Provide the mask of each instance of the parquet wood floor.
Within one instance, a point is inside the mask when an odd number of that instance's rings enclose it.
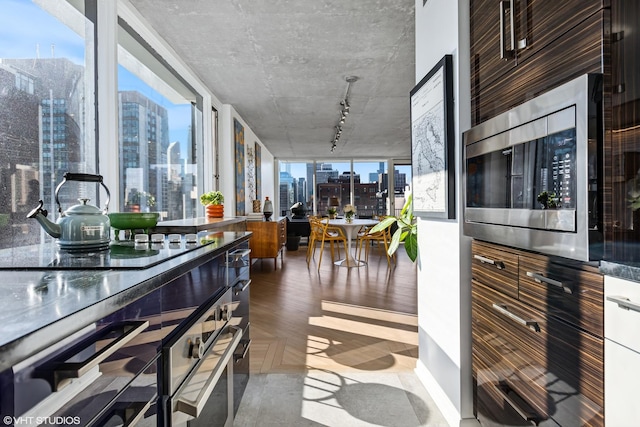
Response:
[[[357,268],[346,268],[333,265],[327,248],[318,272],[319,249],[308,267],[306,261],[306,246],[300,246],[298,251],[285,251],[283,265],[279,262],[276,270],[271,260],[257,260],[252,267],[251,301],[250,306],[252,343],[250,348],[252,373],[302,373],[318,369],[334,372],[392,372],[413,371],[418,355],[417,312],[417,288],[416,267],[408,258],[402,247],[398,250],[397,265],[388,267],[384,254],[373,248],[369,258],[369,265]]]

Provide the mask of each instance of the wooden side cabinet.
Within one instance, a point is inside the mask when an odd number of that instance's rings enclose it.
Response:
[[[277,268],[277,256],[281,255],[281,261],[283,264],[283,249],[286,242],[286,217],[278,217],[271,221],[247,221],[246,224],[247,231],[251,231],[253,233],[250,239],[251,258],[274,258],[274,268]]]

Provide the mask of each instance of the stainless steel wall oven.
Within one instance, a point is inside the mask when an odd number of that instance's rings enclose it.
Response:
[[[584,261],[598,258],[601,254],[594,248],[602,241],[601,204],[602,159],[603,133],[601,75],[584,75],[539,96],[475,127],[464,133],[464,189],[465,193],[464,234],[483,240]]]
[[[239,402],[249,377],[248,352],[250,343],[249,334],[249,284],[250,251],[246,245],[229,252],[219,266],[226,274],[225,286],[215,293],[194,312],[190,313],[162,342],[162,368],[160,389],[162,418],[166,427],[189,426],[231,426]],[[176,306],[172,312],[177,314],[182,310]],[[208,281],[205,277],[200,280]]]

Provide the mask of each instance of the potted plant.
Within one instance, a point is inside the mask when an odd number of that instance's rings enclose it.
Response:
[[[347,222],[352,222],[356,212],[356,207],[350,204],[348,204],[344,206],[343,211]]]
[[[399,246],[400,242],[404,242],[405,250],[412,262],[415,262],[418,250],[417,227],[413,213],[412,206],[412,196],[410,193],[399,217],[390,216],[386,218],[372,228],[370,232],[373,233],[380,231],[392,226],[395,222],[398,228],[394,233],[388,251],[388,255],[393,255]]]
[[[200,201],[203,206],[205,206],[206,213],[208,217],[217,218],[222,218],[224,215],[224,204],[223,206],[224,198],[222,192],[218,191],[212,191],[204,193],[200,196]]]
[[[335,219],[337,214],[337,209],[334,207],[330,207],[326,209],[330,219]]]

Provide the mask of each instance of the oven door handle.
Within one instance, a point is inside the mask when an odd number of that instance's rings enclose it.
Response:
[[[235,326],[229,326],[229,330],[232,336],[229,343],[226,345],[213,370],[208,376],[203,386],[198,386],[199,390],[193,390],[194,386],[190,387],[190,382],[198,375],[199,367],[205,365],[209,357],[216,350],[221,350],[216,344],[220,339],[225,339],[222,336],[209,346],[198,366],[187,376],[176,393],[176,402],[173,411],[184,413],[195,418],[198,417],[232,357],[243,335],[243,329]],[[197,394],[196,398],[192,400],[186,395]]]

